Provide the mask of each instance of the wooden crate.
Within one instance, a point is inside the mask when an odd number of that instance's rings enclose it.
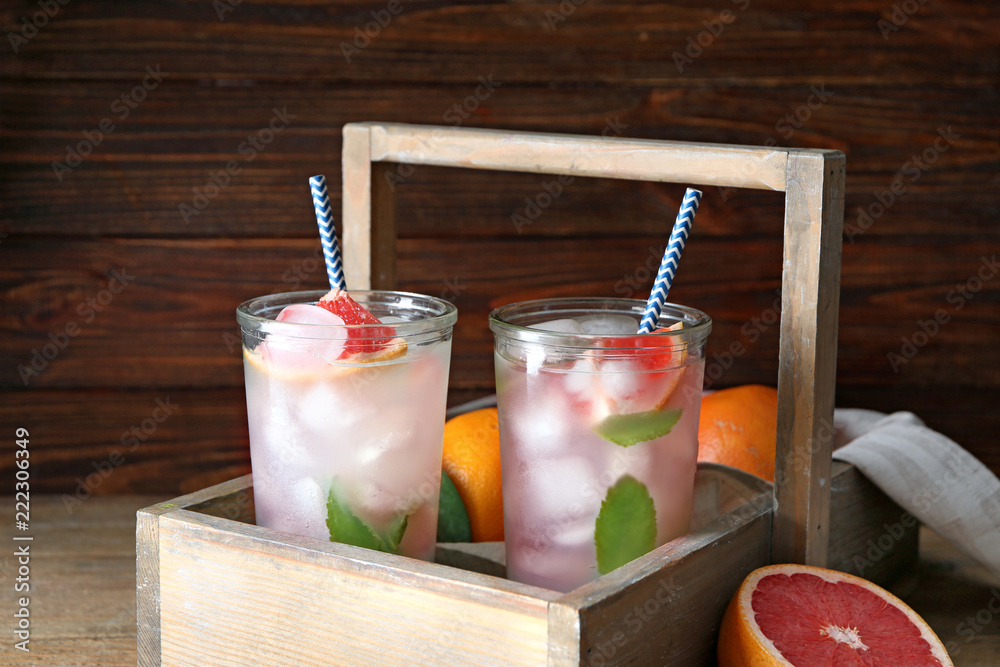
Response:
[[[503,579],[502,548],[497,545],[440,546],[435,564],[277,532],[254,525],[250,476],[140,511],[136,525],[139,665],[324,664],[361,665],[712,665],[717,631],[725,605],[748,572],[769,562],[799,562],[836,567],[888,585],[916,559],[916,525],[904,525],[904,513],[848,465],[831,463],[845,156],[837,151],[783,149],[370,123],[345,125],[343,153],[343,234],[347,280],[354,289],[392,289],[395,284],[395,201],[390,176],[393,162],[778,190],[786,193],[778,388],[778,432],[775,487],[723,466],[699,466],[696,496],[697,510],[692,532],[566,595]]]
[[[438,665],[711,665],[714,660],[716,636],[726,604],[748,572],[769,562],[772,501],[770,485],[744,473],[709,463],[699,467],[693,532],[566,595],[504,579],[502,543],[439,545],[436,564],[283,533],[254,525],[252,485],[250,475],[139,511],[137,525],[138,665],[353,665],[391,666]],[[889,585],[916,560],[916,527],[911,527],[885,551],[877,546],[903,513],[850,466],[842,464],[835,471],[832,502],[835,518],[831,530],[831,566],[857,573],[854,557],[880,549],[864,576]]]

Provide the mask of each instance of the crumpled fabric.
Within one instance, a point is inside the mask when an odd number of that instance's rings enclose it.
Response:
[[[917,416],[909,412],[899,412],[888,415],[868,410],[838,408],[835,412],[834,458],[854,465],[889,497],[923,523],[989,570],[993,577],[1000,581],[1000,479],[957,443],[927,427]]]

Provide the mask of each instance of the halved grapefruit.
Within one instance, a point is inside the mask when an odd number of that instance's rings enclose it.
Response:
[[[721,625],[718,649],[718,666],[725,667],[793,666],[798,667],[848,666],[891,667],[947,667],[953,665],[942,643],[925,621],[898,598],[867,580],[837,571],[802,565],[778,564],[757,569],[746,578],[727,608]]]

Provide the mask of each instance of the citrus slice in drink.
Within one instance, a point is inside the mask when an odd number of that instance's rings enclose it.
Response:
[[[603,359],[600,364],[600,375],[603,392],[611,402],[612,412],[616,414],[628,414],[661,409],[679,384],[685,371],[686,350],[672,337],[647,334],[615,338],[612,343],[618,350],[612,359]],[[684,324],[678,322],[668,327],[655,330],[653,334],[680,330]]]
[[[346,325],[366,325],[347,328],[347,339],[344,343],[339,359],[354,362],[366,362],[385,361],[400,357],[406,352],[406,344],[402,339],[394,337],[392,327],[378,326],[383,323],[370,312],[349,296],[347,290],[333,289],[321,298],[316,305],[336,316]]]
[[[922,618],[895,596],[868,581],[852,575],[817,567],[783,564],[768,566],[755,570],[744,580],[725,613],[721,627],[718,648],[719,667],[753,667],[776,666],[813,667],[820,665],[864,665],[874,667],[945,667],[953,664],[940,640]]]

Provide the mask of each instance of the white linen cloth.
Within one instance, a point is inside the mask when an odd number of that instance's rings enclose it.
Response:
[[[1000,480],[978,460],[952,440],[930,429],[911,412],[899,412],[888,415],[868,410],[838,408],[835,412],[834,458],[851,463],[888,496],[918,519],[985,567],[1000,582]]]

